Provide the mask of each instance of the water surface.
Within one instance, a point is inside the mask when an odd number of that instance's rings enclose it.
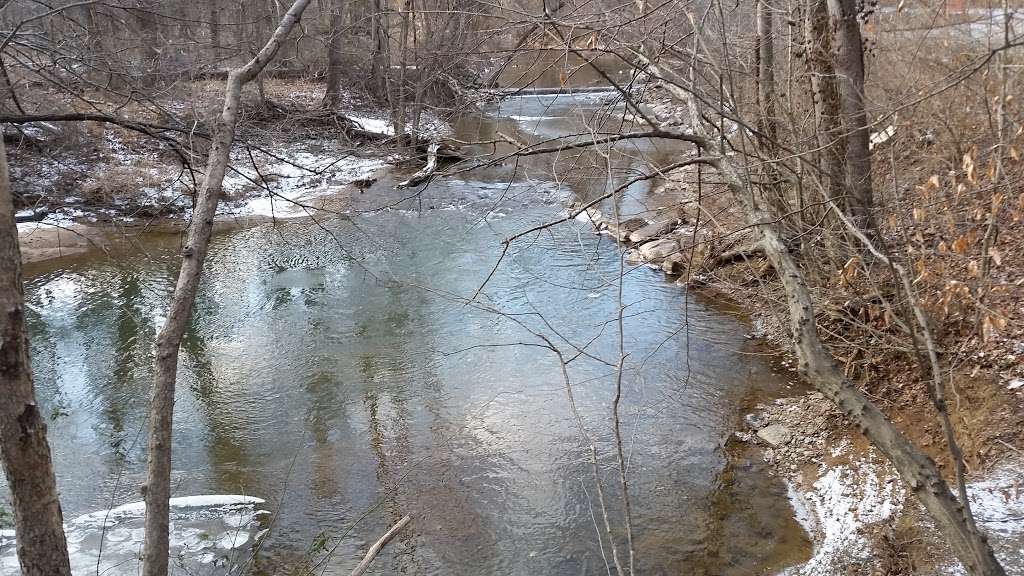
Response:
[[[754,574],[769,572],[805,558],[809,548],[786,500],[785,487],[756,464],[725,449],[744,409],[786,387],[764,354],[744,338],[747,322],[724,305],[686,292],[653,270],[623,266],[617,246],[579,221],[550,228],[514,243],[496,269],[504,237],[563,215],[565,204],[596,195],[640,168],[643,160],[678,152],[657,143],[639,141],[616,149],[611,168],[592,155],[515,160],[433,183],[414,198],[390,187],[400,176],[387,176],[354,201],[350,214],[251,227],[219,234],[213,242],[192,327],[183,342],[175,416],[173,494],[251,494],[267,499],[270,532],[253,566],[261,572],[347,574],[371,542],[405,514],[414,519],[373,565],[378,574],[604,574],[611,557],[587,445],[574,420],[554,345],[564,356],[577,409],[599,454],[600,476],[616,543],[624,556],[623,517],[612,431],[612,404],[620,355],[617,310],[622,302],[625,357],[620,405],[639,573]],[[38,394],[51,419],[50,434],[65,514],[72,516],[136,499],[144,474],[144,431],[154,336],[173,285],[177,236],[152,237],[133,250],[30,267],[27,281],[28,319]],[[534,141],[621,120],[621,109],[588,97],[516,98],[464,119],[457,128],[464,139],[487,139],[500,130]],[[619,199],[632,212],[652,201],[647,184]]]

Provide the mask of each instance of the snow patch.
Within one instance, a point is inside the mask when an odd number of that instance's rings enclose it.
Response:
[[[394,128],[390,120],[384,119],[360,116],[347,116],[352,120],[358,124],[362,129],[369,132],[391,136],[395,134]]]
[[[256,510],[256,506],[264,503],[264,499],[240,495],[199,495],[171,499],[171,527],[170,540],[172,561],[189,573],[228,573],[247,559],[252,548],[267,531],[258,519],[267,511]],[[138,556],[143,544],[145,503],[134,502],[80,516],[65,525],[65,529],[73,575],[95,574],[97,569],[107,576],[136,575],[139,569]],[[0,530],[0,574],[19,574],[15,535],[13,530]]]
[[[1024,473],[1024,461],[1018,458],[1006,460],[989,472],[985,477],[968,483],[968,495],[972,510],[979,525],[987,534],[998,559],[1009,576],[1024,576]],[[945,567],[943,573],[953,575],[966,574],[961,566],[955,562]]]
[[[305,143],[282,150],[257,168],[252,166],[252,161],[238,159],[233,162],[234,170],[225,175],[224,190],[229,195],[243,200],[223,203],[220,214],[266,216],[285,218],[306,215],[311,200],[338,192],[340,188],[358,180],[369,178],[386,165],[384,159],[353,156],[329,140]]]
[[[790,499],[796,512],[796,518],[816,540],[813,557],[804,564],[787,570],[783,574],[794,576],[830,576],[837,573],[852,560],[868,560],[872,552],[870,542],[861,532],[863,527],[890,519],[900,512],[905,495],[903,487],[895,473],[888,467],[874,463],[870,459],[854,457],[849,463],[821,469],[822,475],[813,485],[813,490],[802,494],[794,487],[790,486]],[[849,452],[849,446],[845,443],[832,451],[837,454]]]

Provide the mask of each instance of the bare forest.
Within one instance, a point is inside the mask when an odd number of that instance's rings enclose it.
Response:
[[[1007,0],[632,0],[259,0],[0,0],[0,573],[25,576],[386,574],[1024,575],[1024,107],[1024,8]]]

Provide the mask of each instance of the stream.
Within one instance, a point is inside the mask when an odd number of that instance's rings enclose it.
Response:
[[[260,574],[348,574],[374,540],[406,514],[413,520],[383,551],[371,574],[603,574],[611,560],[586,439],[579,434],[557,358],[535,334],[542,334],[563,351],[577,409],[599,455],[600,475],[619,555],[627,554],[611,413],[620,350],[616,311],[619,303],[620,249],[586,222],[569,222],[520,239],[498,263],[504,237],[563,216],[568,202],[590,198],[679,150],[660,142],[633,141],[614,148],[610,168],[598,154],[582,153],[514,159],[433,182],[419,194],[393,188],[408,172],[387,173],[336,216],[278,221],[219,233],[213,241],[193,322],[182,346],[174,425],[173,495],[252,495],[265,500],[250,532],[267,530],[254,560],[250,548],[206,546],[203,561],[181,559],[181,573],[218,574],[248,568]],[[788,502],[786,486],[768,474],[755,456],[725,443],[753,405],[785,393],[793,378],[746,336],[750,323],[731,305],[686,291],[657,271],[626,265],[621,284],[625,351],[621,411],[638,574],[769,574],[807,559],[811,547]],[[48,426],[66,519],[138,500],[145,473],[145,430],[153,341],[174,284],[178,236],[152,234],[130,249],[33,264],[26,271],[29,334],[37,391]],[[510,97],[458,122],[455,135],[462,140],[491,141],[499,132],[534,142],[623,123],[622,105],[591,94]],[[645,182],[621,196],[619,210],[631,215],[662,204]],[[138,566],[125,555],[97,570],[95,554],[76,564],[76,573],[135,574]],[[193,544],[217,538],[205,524],[191,533]],[[123,537],[137,549],[139,532],[126,528]]]

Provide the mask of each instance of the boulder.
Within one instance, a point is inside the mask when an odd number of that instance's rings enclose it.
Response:
[[[780,424],[773,424],[757,430],[757,436],[771,447],[776,448],[789,443],[792,438],[792,433],[788,428]]]
[[[652,222],[630,233],[628,236],[629,241],[634,243],[641,244],[666,235],[681,223],[678,218],[672,218],[670,219],[664,219]]]
[[[678,275],[684,272],[689,261],[689,255],[684,252],[677,252],[666,257],[661,264],[661,268],[665,273],[673,275]]]
[[[641,256],[645,262],[654,263],[659,263],[670,255],[678,252],[680,248],[679,241],[669,238],[665,238],[643,244],[638,248]]]
[[[616,225],[613,219],[607,221],[607,228],[610,234],[619,241],[623,241],[627,239],[630,233],[643,227],[648,224],[647,220],[641,217],[634,217],[624,220],[622,220]]]

